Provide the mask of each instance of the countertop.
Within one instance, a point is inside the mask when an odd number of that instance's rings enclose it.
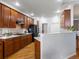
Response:
[[[56,35],[56,34],[60,34],[61,35],[61,34],[76,33],[77,35],[79,35],[79,32],[76,31],[61,31],[61,32],[54,32],[54,33],[40,33],[38,37],[34,37],[36,40],[41,41],[45,39],[45,36],[47,36],[47,35]],[[78,33],[78,34],[77,33]]]
[[[0,39],[7,39],[17,37],[21,36],[30,35],[32,33],[25,33],[27,34],[19,35],[15,35],[5,36],[1,36]]]

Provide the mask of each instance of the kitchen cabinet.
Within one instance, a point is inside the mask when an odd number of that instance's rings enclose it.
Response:
[[[31,34],[27,35],[24,35],[10,38],[2,39],[0,39],[0,59],[4,58],[2,57],[6,58],[13,54],[14,53],[15,53],[26,46],[32,42]]]
[[[20,51],[21,45],[20,46],[21,42],[20,37],[15,37],[17,38],[14,38],[13,42],[14,40],[14,50],[16,53],[19,49]]]
[[[28,27],[30,24],[34,24],[32,20],[32,18],[28,17]]]
[[[4,5],[2,5],[2,16],[3,24],[3,28],[9,28],[10,19],[11,11],[10,13],[11,9],[10,8]]]
[[[2,4],[0,4],[0,28],[3,28],[3,23],[2,12]]]
[[[16,19],[17,21],[16,16],[17,12],[15,10],[11,9],[11,18],[9,24],[9,28],[16,28]]]
[[[21,39],[21,46],[22,48],[26,46],[27,44],[27,36],[22,36]]]
[[[4,42],[0,41],[0,59],[3,59],[3,43]]]
[[[76,49],[79,49],[79,36],[77,36],[76,41]]]
[[[25,16],[25,21],[24,24],[25,22],[24,27],[25,28],[29,29],[28,28],[28,24],[29,26],[28,21],[28,16]]]
[[[35,39],[35,59],[40,59],[40,41],[39,41]]]
[[[28,35],[27,34],[28,44],[32,42],[32,35]]]
[[[16,16],[17,20],[21,20],[24,21],[24,17],[25,17],[22,13],[18,12],[17,12]]]
[[[64,13],[64,20],[65,26],[66,28],[71,25],[71,21],[70,16],[71,18],[70,14],[70,10],[65,10]]]
[[[71,25],[71,13],[70,15],[71,11],[69,8],[68,10],[64,10],[64,11],[61,16],[61,20],[60,23],[62,28],[66,28],[67,30],[67,27]]]
[[[28,28],[30,24],[34,24],[34,19],[32,19],[32,18],[25,15],[9,7],[4,4],[0,3],[0,28],[16,28],[17,26],[16,25],[16,21],[19,20],[23,21],[22,25],[19,25],[23,28]]]
[[[11,39],[8,39],[4,40],[4,57],[7,57],[13,54],[14,52],[13,39],[9,38]]]

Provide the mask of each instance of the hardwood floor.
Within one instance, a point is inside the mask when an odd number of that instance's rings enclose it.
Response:
[[[76,55],[71,57],[71,58],[68,59],[79,59],[79,49],[77,49]]]
[[[32,43],[22,49],[16,53],[4,59],[35,59],[35,50],[34,43]]]
[[[35,59],[35,46],[34,48],[35,43],[32,43],[22,49],[16,53],[4,59]],[[77,49],[77,55],[70,58],[68,59],[79,59],[79,49]]]

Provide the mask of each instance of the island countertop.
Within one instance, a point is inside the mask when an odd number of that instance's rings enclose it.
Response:
[[[36,40],[40,41],[40,47],[41,59],[67,59],[72,56],[76,54],[76,32],[74,31],[75,32],[69,31],[65,32],[60,32],[52,33],[44,34],[40,34],[39,37],[35,37]]]

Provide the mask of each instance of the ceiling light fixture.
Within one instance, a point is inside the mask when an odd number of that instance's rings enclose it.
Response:
[[[60,13],[62,11],[58,10],[57,9],[56,13]]]
[[[34,16],[34,13],[29,14],[32,16]]]
[[[20,6],[20,5],[17,1],[16,4],[15,2],[16,6]]]
[[[57,0],[58,2],[62,2],[62,0]]]

